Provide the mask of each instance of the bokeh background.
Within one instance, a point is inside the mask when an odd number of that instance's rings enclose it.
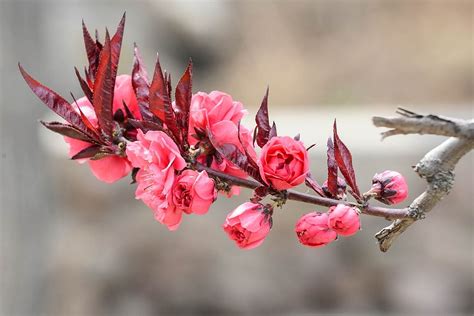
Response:
[[[359,314],[444,315],[473,313],[473,154],[466,156],[457,167],[457,181],[451,194],[424,220],[412,226],[385,255],[379,252],[373,234],[389,223],[379,218],[363,217],[363,231],[351,238],[341,238],[326,248],[312,249],[299,246],[292,227],[302,213],[321,209],[291,202],[275,214],[273,231],[262,246],[249,252],[237,249],[220,228],[227,213],[249,197],[247,192],[234,199],[220,198],[206,216],[187,217],[178,231],[172,232],[154,221],[150,210],[134,198],[134,188],[127,179],[109,186],[96,180],[87,168],[69,160],[61,137],[43,130],[37,120],[55,118],[29,90],[16,69],[19,60],[33,75],[63,95],[81,95],[72,67],[86,65],[81,30],[82,17],[91,28],[114,30],[123,12],[128,12],[120,72],[131,73],[133,41],[138,44],[151,72],[157,50],[165,67],[178,79],[191,55],[195,64],[194,91],[223,90],[249,107],[249,127],[266,88],[270,86],[270,116],[278,123],[280,134],[301,134],[304,142],[318,144],[311,152],[312,170],[321,183],[325,173],[324,143],[331,132],[331,121],[337,116],[341,136],[352,150],[361,188],[368,188],[373,173],[391,168],[405,174],[410,185],[410,201],[422,191],[425,185],[410,169],[429,150],[444,139],[430,136],[397,136],[380,143],[379,130],[370,125],[372,115],[392,115],[398,105],[412,110],[468,118],[473,116],[473,2],[460,0],[370,1],[341,0],[323,1],[94,1],[0,0],[1,223],[0,238],[0,314],[9,316],[52,315],[261,314]]]

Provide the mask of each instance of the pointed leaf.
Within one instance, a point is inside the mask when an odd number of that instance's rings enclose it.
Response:
[[[33,78],[24,70],[20,64],[18,64],[21,73],[23,77],[33,92],[38,98],[52,110],[76,128],[81,131],[88,135],[92,135],[93,134],[87,127],[82,120],[80,116],[74,109],[71,104],[58,94],[40,83]]]
[[[154,121],[144,121],[133,119],[128,119],[128,121],[133,127],[137,129],[141,129],[143,133],[145,133],[150,130],[161,131],[163,130],[163,126],[161,124],[153,122]]]
[[[48,122],[40,121],[42,125],[54,132],[55,132],[64,136],[88,142],[94,142],[94,140],[84,133],[71,125],[58,122]]]
[[[88,158],[94,157],[100,150],[101,148],[101,146],[97,145],[93,145],[91,146],[86,148],[82,150],[71,158],[72,160]]]
[[[255,119],[256,125],[257,123],[256,130],[257,130],[256,135],[256,141],[259,147],[263,147],[268,141],[271,128],[269,123],[268,106],[268,98],[269,88],[267,88],[266,93],[263,99],[260,107],[256,115]]]
[[[83,20],[82,23],[83,34],[86,51],[89,64],[89,73],[94,79],[96,73],[99,61],[99,56],[101,48],[99,48],[96,42],[92,38]]]
[[[336,119],[333,126],[334,148],[335,159],[339,168],[347,183],[350,187],[354,196],[360,201],[361,195],[359,189],[356,182],[355,174],[352,163],[352,156],[349,150],[345,145],[340,139],[337,132]]]
[[[84,94],[91,103],[92,103],[93,99],[93,94],[91,89],[88,84],[81,76],[77,68],[75,67],[74,67],[76,75],[77,78],[80,84],[82,91],[83,89]]]
[[[115,33],[112,38],[110,42],[111,50],[111,73],[113,80],[114,84],[115,82],[115,78],[117,74],[118,65],[120,56],[121,49],[124,30],[126,17],[126,13],[124,13]]]
[[[337,196],[338,191],[337,178],[338,172],[338,168],[335,157],[334,150],[333,142],[332,142],[331,138],[328,138],[327,145],[327,161],[328,173],[327,184],[329,193],[334,197]]]
[[[94,84],[93,101],[94,110],[95,110],[100,128],[106,136],[111,136],[114,128],[112,111],[114,90],[114,84],[115,78],[112,77],[111,45],[108,31],[106,34],[106,39],[104,47],[101,52],[99,65],[98,67]]]
[[[189,119],[189,115],[191,103],[192,93],[192,69],[193,65],[191,59],[184,73],[180,79],[176,87],[175,96],[175,101],[179,123],[183,136],[188,134]],[[183,137],[183,141],[187,144],[187,137]]]
[[[313,177],[311,173],[309,171],[305,179],[305,184],[319,195],[321,196],[325,196],[324,192],[321,187]]]
[[[132,75],[132,86],[134,90],[137,100],[140,112],[144,120],[150,120],[152,115],[149,110],[149,90],[148,75],[145,68],[138,48],[136,44],[134,46],[134,57]]]
[[[149,110],[162,121],[165,121],[165,104],[169,104],[170,100],[167,92],[166,83],[160,64],[159,60],[159,56],[157,54],[157,58],[154,73],[153,79],[149,91]]]

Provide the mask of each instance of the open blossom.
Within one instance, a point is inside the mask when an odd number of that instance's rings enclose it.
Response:
[[[206,171],[199,172],[192,170],[184,170],[177,178],[172,191],[173,204],[179,209],[188,214],[194,213],[201,215],[207,213],[210,206],[215,200],[217,196],[217,192],[215,188],[214,182],[208,175]]]
[[[296,224],[295,231],[299,240],[301,244],[312,247],[320,247],[324,246],[333,241],[337,238],[337,233],[328,226],[328,215],[325,213],[313,212],[305,215],[300,218]]]
[[[234,240],[239,248],[246,249],[251,249],[261,245],[268,234],[270,230],[271,226],[268,215],[264,214],[262,205],[249,202],[247,202],[239,206],[228,215],[223,226],[224,230],[232,240]]]
[[[186,162],[181,156],[177,146],[170,137],[163,132],[159,131],[149,131],[145,134],[139,129],[137,136],[137,141],[127,144],[126,153],[133,167],[140,168],[136,177],[137,185],[136,194],[136,198],[141,200],[153,210],[156,220],[165,225],[171,230],[177,229],[181,221],[182,211],[175,207],[172,197],[172,189],[174,185],[176,176],[176,171],[186,168]]]
[[[345,236],[350,236],[355,234],[360,228],[360,221],[359,214],[357,209],[353,207],[347,206],[343,204],[339,204],[330,208],[328,212],[328,224],[330,228],[340,235]]]
[[[281,137],[272,137],[262,149],[258,163],[262,179],[268,184],[277,190],[284,190],[298,185],[304,182],[306,176],[309,171],[309,161],[307,151],[302,142],[286,136]]]
[[[408,186],[403,176],[399,172],[387,170],[379,174],[375,174],[372,180],[373,185],[369,192],[374,193],[376,199],[386,204],[396,204],[402,202],[407,197],[408,193]]]
[[[127,158],[113,155],[96,160],[92,160],[88,158],[76,160],[80,163],[88,162],[92,172],[99,180],[109,183],[112,183],[128,175],[132,168],[130,163]],[[121,75],[116,78],[113,103],[113,109],[114,113],[119,109],[126,113],[122,102],[126,104],[135,118],[141,118],[135,94],[134,94],[131,82],[131,77],[128,75]],[[94,127],[98,127],[98,121],[92,105],[86,97],[82,97],[72,104],[78,113],[79,108]],[[91,146],[90,143],[65,136],[64,139],[69,145],[69,156],[72,157],[84,149]]]
[[[197,130],[203,131],[211,134],[214,142],[219,145],[228,144],[235,145],[242,152],[247,151],[250,155],[256,159],[256,154],[252,144],[252,136],[250,131],[244,126],[239,126],[240,121],[247,112],[243,107],[242,103],[233,100],[231,96],[223,92],[217,91],[213,91],[210,93],[198,92],[192,96],[190,112],[189,131],[189,143],[193,145],[197,143],[198,139],[193,136]],[[247,174],[231,162],[224,158],[219,160],[214,158],[211,163],[211,167],[227,174],[242,178],[246,178]],[[229,195],[239,194],[239,189],[234,186]],[[203,155],[197,159],[204,164],[206,161],[206,155]],[[240,131],[240,140],[239,137],[239,129]]]

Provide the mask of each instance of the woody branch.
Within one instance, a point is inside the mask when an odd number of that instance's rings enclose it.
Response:
[[[454,180],[454,169],[459,160],[474,148],[474,121],[457,119],[432,115],[422,115],[403,109],[397,111],[402,117],[385,118],[373,117],[374,126],[392,128],[388,131],[381,134],[383,138],[399,134],[427,134],[452,136],[441,144],[430,151],[418,162],[413,170],[428,183],[426,190],[414,200],[408,208],[411,216],[403,219],[398,219],[375,235],[381,251],[386,252],[397,237],[401,234],[417,220],[424,218],[425,214],[433,209],[451,190]]]
[[[286,190],[286,199],[291,200],[329,207],[341,204],[358,207],[362,213],[369,215],[383,217],[389,219],[403,219],[412,216],[408,208],[394,209],[359,204],[346,201],[333,199],[304,193],[293,190]],[[196,162],[195,168],[200,171],[206,171],[211,176],[216,177],[232,185],[235,185],[251,189],[255,189],[261,186],[259,182],[249,179],[244,179],[227,174],[205,166]]]

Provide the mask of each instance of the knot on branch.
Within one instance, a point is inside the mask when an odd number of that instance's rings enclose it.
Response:
[[[454,182],[454,172],[452,171],[439,171],[432,176],[428,178],[427,179],[427,180],[430,185],[430,190],[434,191],[437,193],[447,195],[451,190],[453,186]]]
[[[418,220],[425,219],[426,215],[424,211],[417,206],[410,206],[408,209],[408,211],[409,217],[415,220]]]

